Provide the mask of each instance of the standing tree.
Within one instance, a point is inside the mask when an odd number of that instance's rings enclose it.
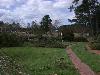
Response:
[[[97,13],[96,13],[98,5],[99,6],[100,6],[99,2],[96,0],[82,0],[82,4],[78,5],[78,1],[80,0],[74,0],[73,4],[74,4],[77,6],[70,9],[73,9],[74,8],[75,13],[76,17],[76,21],[78,24],[83,26],[83,25],[88,27],[91,28],[91,32],[90,32],[93,37],[96,33],[97,35],[96,31],[97,33],[97,29],[96,29],[98,26],[98,24],[96,20],[97,20],[96,17]],[[98,9],[99,9],[99,8],[98,7]]]
[[[27,23],[27,28],[30,28],[31,27],[30,23]]]
[[[0,21],[0,32],[4,32],[3,31],[4,22],[2,21]]]
[[[51,33],[52,21],[49,16],[50,15],[45,15],[42,19],[41,23],[40,21],[42,32],[43,30],[43,33],[47,35],[48,31],[49,32]]]
[[[42,32],[39,25],[34,21],[32,21],[32,26],[31,26],[33,34],[38,35],[42,35]]]
[[[57,26],[60,26],[61,22],[59,20],[55,20],[54,25],[56,29],[60,28]]]
[[[73,31],[71,26],[69,25],[64,25],[59,27],[59,32],[63,33],[59,36],[61,37],[62,34],[62,39],[65,41],[73,41],[74,37]]]

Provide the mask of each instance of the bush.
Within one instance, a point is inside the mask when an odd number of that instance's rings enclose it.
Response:
[[[23,45],[23,47],[33,47],[33,44],[30,42],[24,42]]]
[[[23,44],[23,39],[17,35],[13,33],[1,33],[0,36],[0,47],[11,47],[22,46]]]
[[[57,41],[55,41],[51,40],[51,42],[49,39],[46,45],[46,47],[55,48],[64,48],[64,46],[61,42]]]
[[[100,43],[92,43],[92,49],[100,50]]]
[[[99,42],[100,44],[100,33],[97,38],[96,42]]]
[[[92,48],[98,50],[100,50],[100,34],[99,34],[96,40],[94,41],[96,42],[91,43]]]
[[[33,46],[38,47],[43,47],[56,48],[64,48],[64,45],[59,41],[60,40],[52,37],[51,38],[49,37],[41,37],[41,39],[36,40],[38,41],[34,40],[33,40],[32,44],[33,42]]]
[[[87,42],[88,40],[86,38],[82,37],[75,37],[74,40],[76,42]]]
[[[73,41],[74,37],[74,36],[73,32],[65,32],[67,33],[63,33],[62,39],[65,41]]]

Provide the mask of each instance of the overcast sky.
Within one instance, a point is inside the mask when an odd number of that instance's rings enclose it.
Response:
[[[74,16],[74,12],[69,12],[69,9],[68,9],[70,5],[71,5],[73,0],[0,0],[0,20],[2,20],[6,22],[10,22],[15,21],[23,23],[28,23],[28,22],[30,23],[32,21],[37,20],[38,22],[42,20],[40,19],[45,15],[47,14],[50,15],[51,19],[56,20],[62,20],[60,21],[64,24],[69,24],[68,19],[72,19]]]

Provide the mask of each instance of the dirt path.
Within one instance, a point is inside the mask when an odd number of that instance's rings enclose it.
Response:
[[[100,50],[90,50],[90,52],[100,55]]]
[[[86,46],[87,50],[92,53],[94,53],[100,55],[100,50],[92,50],[87,44]]]
[[[81,61],[72,50],[73,49],[69,48],[67,49],[67,53],[69,57],[74,65],[77,70],[78,68],[78,70],[80,74],[81,75],[95,75],[95,74],[89,67],[89,66],[82,62]]]

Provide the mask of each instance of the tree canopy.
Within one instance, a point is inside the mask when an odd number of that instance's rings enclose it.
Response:
[[[98,29],[99,30],[98,28],[100,27],[99,18],[100,20],[100,3],[96,0],[82,0],[82,3],[81,4],[77,3],[80,1],[78,0],[74,0],[73,2],[73,6],[72,4],[73,8],[70,8],[71,10],[74,9],[76,19],[70,20],[68,21],[73,22],[75,22],[80,25],[89,27],[90,29],[91,27],[91,33],[92,31],[91,35],[94,35],[99,33]]]
[[[41,23],[40,21],[41,27],[41,28],[43,31],[43,33],[47,34],[48,31],[52,31],[50,30],[52,25],[52,21],[49,16],[50,15],[45,15],[42,19]]]

